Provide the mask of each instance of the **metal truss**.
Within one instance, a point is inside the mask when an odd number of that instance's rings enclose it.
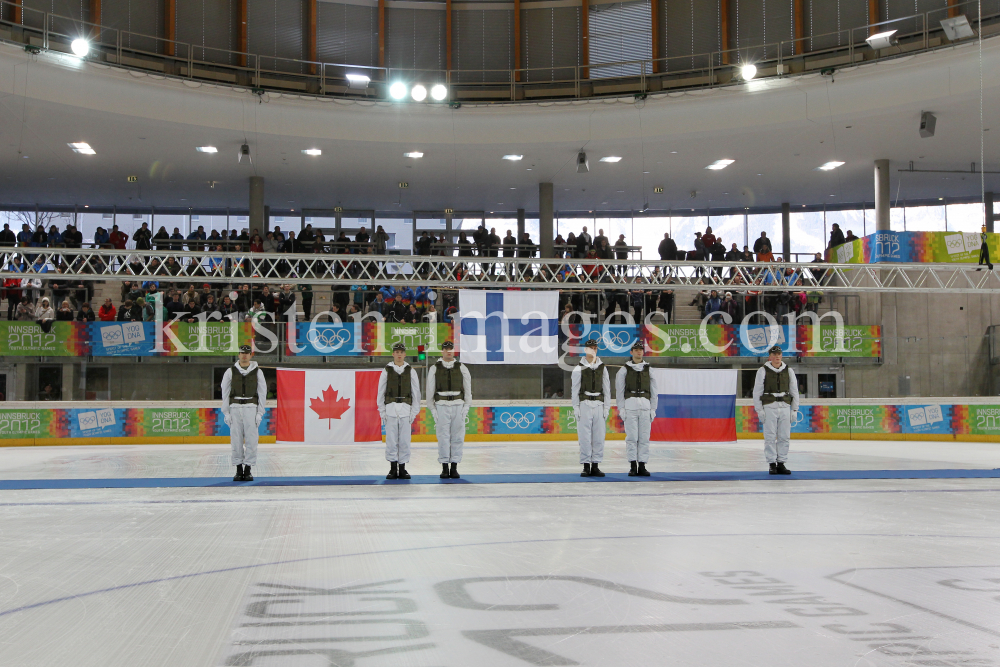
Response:
[[[639,260],[597,260],[477,257],[435,257],[396,255],[254,253],[42,248],[20,248],[2,253],[0,277],[90,281],[155,280],[168,282],[287,283],[340,286],[363,284],[373,287],[384,285],[446,289],[476,288],[491,289],[629,290],[633,289],[690,291],[717,288],[765,293],[821,290],[825,293],[897,292],[948,293],[1000,292],[1000,275],[974,264],[843,264],[780,262],[758,263],[671,262]]]

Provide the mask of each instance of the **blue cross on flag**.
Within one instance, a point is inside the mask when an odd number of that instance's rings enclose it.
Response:
[[[558,362],[558,291],[493,291],[459,290],[459,348],[463,362],[473,364],[553,364]]]

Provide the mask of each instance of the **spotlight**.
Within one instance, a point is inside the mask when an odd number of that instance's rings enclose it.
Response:
[[[846,164],[842,161],[830,161],[825,163],[817,168],[818,170],[829,171],[837,168]]]
[[[447,87],[442,84],[437,84],[432,87],[430,92],[433,99],[437,101],[443,101],[447,97],[448,93]]]
[[[936,126],[936,117],[933,113],[924,111],[921,114],[919,129],[919,133],[920,137],[925,138],[934,137]]]
[[[218,149],[213,146],[199,146],[201,147],[196,147],[196,151],[206,153],[217,153]]]
[[[422,101],[426,98],[427,94],[427,90],[422,84],[417,84],[413,86],[410,92],[412,99],[418,102]]]
[[[246,157],[248,163],[252,164],[252,160],[248,143],[241,144],[240,150],[238,154],[238,163],[242,163],[243,158]]]
[[[714,170],[720,170],[725,168],[735,161],[731,159],[720,159],[709,165],[705,167],[705,169]]]
[[[397,81],[390,86],[389,93],[392,98],[396,100],[401,100],[405,98],[408,92],[407,86],[405,83]]]
[[[71,43],[71,49],[76,56],[82,58],[88,55],[90,48],[88,40],[81,38],[76,38]]]
[[[404,157],[415,159],[419,159],[424,156],[423,152],[415,151],[409,152],[404,153]]]
[[[311,149],[304,149],[300,152],[309,156],[318,156],[322,155],[322,150],[313,148]]]
[[[746,82],[752,79],[756,76],[757,70],[756,66],[752,64],[746,64],[741,69],[741,76]]]
[[[606,156],[600,158],[599,162],[616,163],[623,159],[619,156]]]
[[[878,33],[867,38],[866,42],[872,49],[877,50],[887,48],[898,43],[898,40],[894,36],[898,30],[892,30],[886,32]]]
[[[352,89],[367,89],[370,81],[370,77],[359,74],[349,73],[345,75],[348,82],[348,87]]]
[[[577,156],[576,165],[577,169],[577,173],[589,173],[589,162],[587,156],[585,152],[579,152]]]
[[[519,154],[507,154],[509,155],[504,155],[502,159],[510,161],[519,161],[523,159],[523,155]]]
[[[963,39],[975,36],[975,33],[965,15],[960,15],[955,17],[943,19],[940,22],[941,26],[949,40],[954,42]]]
[[[82,154],[91,155],[95,155],[96,151],[86,142],[75,142],[68,144],[74,152]]]

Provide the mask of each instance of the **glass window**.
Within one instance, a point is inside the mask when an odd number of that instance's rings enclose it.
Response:
[[[945,207],[943,206],[930,206],[908,207],[905,209],[906,219],[906,231],[928,231],[941,232],[946,231],[946,224]]]
[[[647,260],[659,260],[658,247],[663,238],[664,233],[670,233],[672,219],[668,217],[637,217],[633,219],[634,227],[631,244],[642,248],[641,257]]]
[[[692,251],[694,247],[695,232],[704,232],[708,225],[708,218],[703,216],[695,216],[693,217],[671,217],[670,221],[671,237],[675,242],[679,250]]]
[[[537,244],[540,242],[539,223],[538,219],[525,218],[525,231],[533,242]],[[516,220],[515,222],[515,229],[516,227]]]
[[[890,229],[894,231],[907,231],[905,211],[903,207],[890,207]]]
[[[412,252],[413,244],[413,220],[408,218],[377,218],[375,225],[382,225],[389,238],[387,245],[387,250],[397,250],[408,254]],[[370,230],[370,220],[366,218],[360,219],[356,218],[346,219],[342,219],[342,227],[347,230],[348,223],[358,228],[363,225]],[[356,233],[356,229],[348,230],[348,235],[353,237]]]
[[[982,204],[978,203],[971,204],[955,204],[947,205],[947,227],[948,231],[976,232],[980,231],[984,222],[984,212]]]
[[[79,231],[82,233],[85,245],[93,242],[98,226],[110,233],[113,221],[109,219],[105,219],[104,214],[96,213],[80,213],[77,217]],[[12,226],[16,233],[20,228],[15,229],[13,225]]]
[[[749,246],[752,252],[757,241],[764,232],[770,242],[773,254],[777,257],[781,254],[783,238],[780,213],[774,214],[752,214],[747,217],[747,226]]]
[[[797,213],[793,211],[790,216],[790,247],[793,261],[812,261],[814,253],[818,252],[822,253],[827,244],[828,237],[824,228],[824,219],[823,212],[805,212]]]
[[[865,211],[858,209],[834,211],[829,210],[825,212],[827,238],[824,247],[828,242],[833,223],[839,224],[841,230],[846,237],[849,232],[853,232],[855,236],[861,237],[865,235],[866,230],[865,221]],[[873,222],[871,232],[874,232],[874,224]]]
[[[153,223],[150,227],[155,235],[159,231],[160,227],[164,227],[168,235],[173,235],[175,227],[183,237],[188,235],[188,215],[175,215],[155,214],[153,217]],[[87,237],[85,231],[83,236]]]
[[[722,242],[725,247],[727,252],[731,249],[732,244],[736,243],[738,249],[742,250],[744,243],[744,217],[741,213],[740,215],[717,216],[710,217],[708,221],[714,235]]]
[[[631,244],[633,221],[631,217],[625,218],[604,218],[598,217],[593,220],[593,226],[598,230],[594,234],[595,237],[600,235],[602,229],[610,244],[612,247],[617,241],[620,235],[624,234],[626,243]]]

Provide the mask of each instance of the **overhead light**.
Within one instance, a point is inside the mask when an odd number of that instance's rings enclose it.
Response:
[[[731,164],[735,162],[735,160],[729,159],[720,159],[711,164],[706,167],[706,169],[713,170],[720,170],[725,168]]]
[[[348,87],[352,89],[366,89],[368,86],[370,81],[370,77],[365,75],[353,73],[349,73],[345,75],[348,81]]]
[[[319,156],[323,154],[321,149],[310,148],[312,149],[303,149],[301,152],[304,154],[311,156]]]
[[[616,163],[623,159],[619,156],[607,156],[600,158],[600,162]]]
[[[899,42],[894,37],[898,30],[892,30],[873,35],[867,38],[866,42],[872,49],[877,50],[889,47]]]
[[[407,84],[398,81],[390,85],[389,92],[390,96],[394,99],[401,100],[405,98],[408,92]]]
[[[509,155],[504,155],[502,159],[507,160],[514,161],[518,161],[523,159],[523,155],[515,154],[507,154]]]
[[[752,64],[746,64],[741,69],[741,76],[746,82],[752,79],[756,76],[757,70],[756,66]]]
[[[577,169],[577,173],[589,173],[589,162],[586,153],[582,151],[578,153],[576,163]]]
[[[241,144],[240,150],[238,154],[238,163],[242,163],[245,156],[249,164],[252,164],[252,160],[248,143]]]
[[[840,161],[830,161],[825,163],[817,168],[818,170],[829,171],[837,168],[845,164],[844,162]]]
[[[419,102],[424,100],[427,95],[427,90],[422,84],[414,85],[410,92],[412,99]]]
[[[413,152],[408,152],[404,153],[404,157],[418,159],[423,157],[425,155],[421,152],[415,152],[417,151]]]
[[[218,149],[213,146],[199,146],[201,147],[196,147],[196,151],[206,153],[217,153]]]
[[[950,41],[955,41],[966,38],[973,37],[975,34],[965,14],[950,18],[942,19],[940,22],[942,28]]]
[[[77,142],[67,144],[72,148],[74,152],[82,154],[95,155],[96,151],[86,142]]]
[[[71,49],[76,56],[82,58],[88,55],[90,49],[90,45],[88,40],[81,38],[76,38],[71,43]]]
[[[432,87],[430,92],[433,99],[437,101],[441,101],[445,99],[448,94],[448,90],[446,86],[442,84],[437,84]]]

